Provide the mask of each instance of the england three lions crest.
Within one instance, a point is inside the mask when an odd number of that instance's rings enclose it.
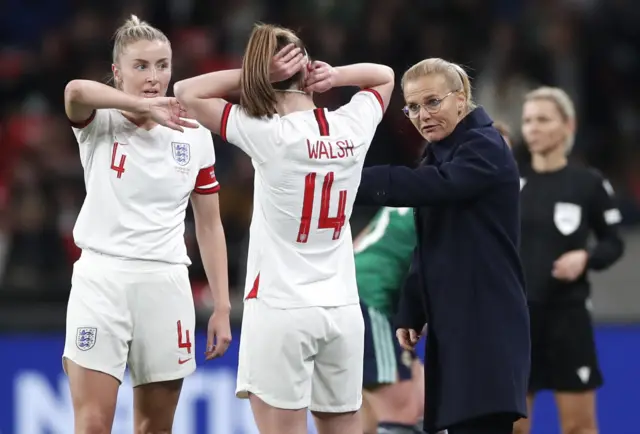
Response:
[[[190,151],[190,145],[187,143],[172,142],[172,154],[175,161],[181,166],[186,166],[190,161],[191,156]]]
[[[80,327],[77,329],[76,340],[76,344],[77,348],[83,351],[89,350],[95,346],[97,333],[97,328],[93,327]]]

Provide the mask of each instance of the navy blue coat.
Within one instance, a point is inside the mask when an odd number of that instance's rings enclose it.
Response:
[[[530,365],[529,319],[524,287],[523,272],[518,253],[520,230],[519,203],[519,174],[512,154],[483,108],[476,108],[460,122],[450,136],[428,146],[425,161],[417,168],[394,166],[377,166],[364,169],[356,204],[414,208],[418,240],[411,272],[402,293],[397,322],[399,327],[421,330],[429,317],[425,372],[425,427],[426,431],[442,429],[475,417],[497,413],[511,413],[515,420],[526,415],[526,398]]]

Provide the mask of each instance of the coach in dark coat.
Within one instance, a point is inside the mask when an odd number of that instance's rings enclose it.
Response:
[[[405,73],[402,83],[406,104],[404,111],[428,142],[426,157],[418,168],[380,166],[364,169],[356,204],[404,207],[414,207],[418,241],[411,273],[403,291],[398,316],[398,337],[405,348],[414,348],[428,316],[429,322],[426,355],[426,388],[425,429],[430,434],[446,428],[450,434],[510,434],[515,420],[526,416],[526,397],[530,364],[529,318],[524,290],[523,273],[518,254],[519,234],[519,174],[510,150],[484,110],[473,106],[468,77],[462,68],[440,59],[428,59],[415,65]]]

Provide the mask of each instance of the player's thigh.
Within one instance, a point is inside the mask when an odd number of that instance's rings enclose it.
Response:
[[[84,368],[69,359],[63,360],[64,368],[68,375],[74,413],[74,422],[76,433],[82,434],[87,433],[106,434],[111,432],[115,414],[117,395],[120,382],[115,378],[108,374]]]
[[[182,386],[183,379],[169,381],[152,383],[138,386],[134,388],[134,418],[135,432],[138,434],[161,433],[166,433],[171,432],[176,408],[178,403]]]
[[[130,304],[135,325],[129,355],[129,366],[133,385],[137,386],[150,383],[163,382],[182,379],[194,372],[196,367],[195,356],[195,313],[191,288],[186,267],[181,265],[172,265],[152,273],[141,273],[137,276],[138,282],[133,300]]]
[[[272,308],[259,299],[245,300],[240,340],[239,361],[236,394],[240,398],[247,398],[252,394],[256,396],[265,404],[280,409],[295,410],[308,407],[311,399],[311,382],[313,370],[313,360],[317,352],[317,335],[322,327],[322,318],[318,313],[318,308],[284,309]]]
[[[363,396],[362,405],[360,410],[363,427],[364,434],[376,434],[377,430],[378,422],[379,422],[377,417],[375,411],[370,402],[371,396],[367,390],[363,390]]]
[[[85,258],[81,258],[74,266],[72,285],[68,302],[66,318],[66,333],[63,359],[69,360],[81,367],[107,374],[115,378],[118,382],[122,381],[126,365],[128,350],[128,343],[131,339],[133,326],[127,302],[126,294],[130,287],[130,283],[127,278],[102,267],[95,266]]]
[[[323,311],[330,325],[331,332],[321,345],[315,359],[315,365],[313,375],[312,395],[310,409],[315,412],[330,413],[344,413],[356,411],[361,407],[362,398],[363,365],[364,343],[364,325],[362,313],[359,304],[324,309]]]
[[[260,434],[302,434],[307,432],[307,408],[297,409],[283,409],[274,407],[266,403],[256,395],[252,394],[249,397],[251,407],[255,422]]]
[[[551,317],[551,324],[549,324],[549,368],[550,373],[551,389],[557,392],[568,392],[572,393],[593,391],[602,385],[603,380],[598,361],[595,343],[593,326],[590,314],[586,307],[581,305],[555,309]]]

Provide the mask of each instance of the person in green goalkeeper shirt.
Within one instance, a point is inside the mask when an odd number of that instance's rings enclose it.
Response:
[[[401,348],[395,336],[395,328],[392,323],[392,317],[395,313],[401,288],[410,268],[412,256],[416,243],[416,236],[412,208],[381,208],[370,223],[354,242],[356,273],[362,311],[365,323],[365,347],[363,373],[363,416],[366,434],[404,434],[421,433],[421,417],[423,412],[424,388],[422,364],[415,354]]]

